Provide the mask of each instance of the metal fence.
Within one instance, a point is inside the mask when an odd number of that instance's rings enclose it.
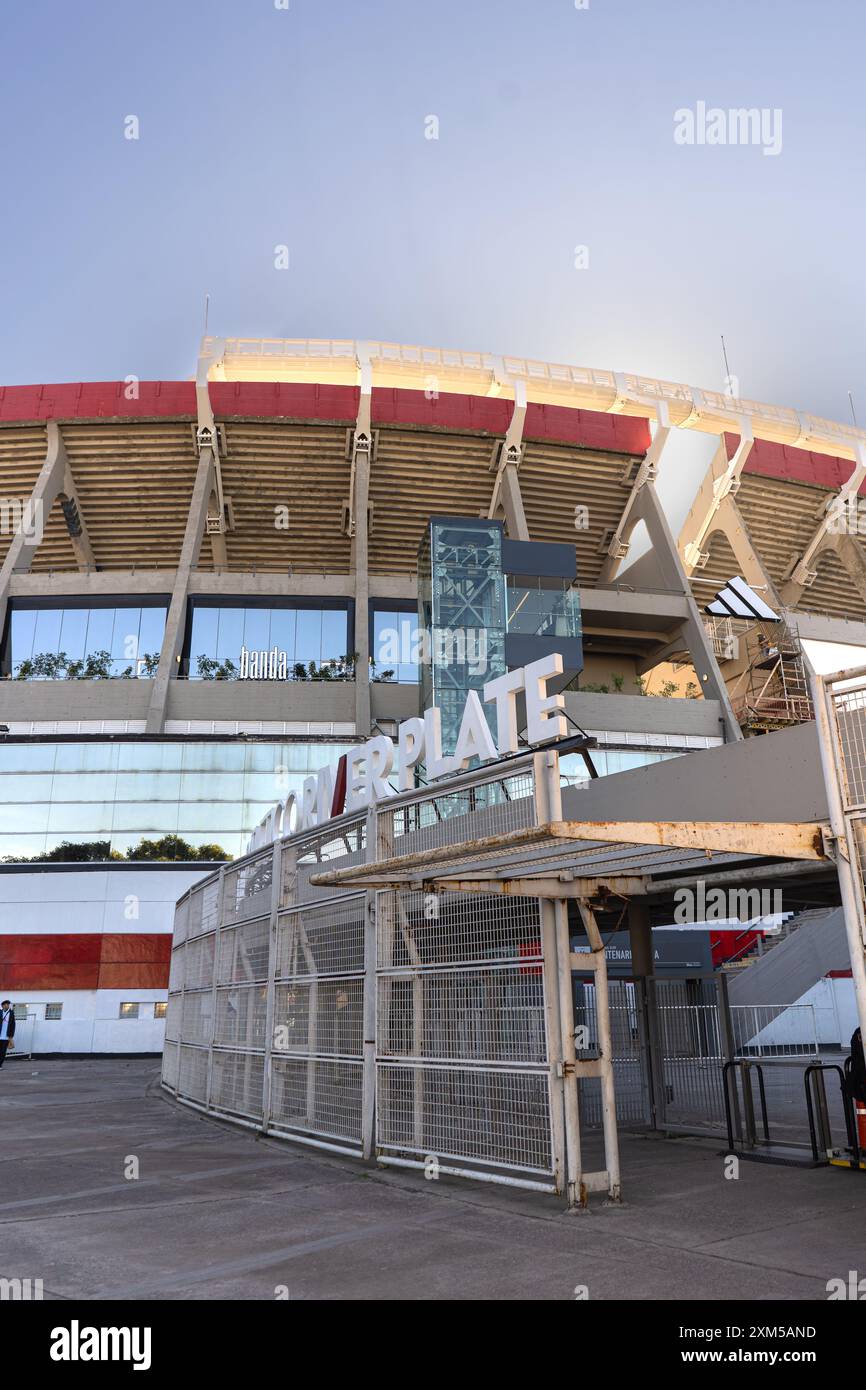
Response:
[[[407,794],[366,813],[344,816],[317,831],[290,837],[223,869],[187,894],[176,910],[162,1084],[180,1100],[265,1132],[398,1164],[449,1168],[550,1189],[556,1186],[552,1138],[547,966],[550,957],[539,899],[448,893],[435,896],[411,890],[335,890],[310,883],[323,868],[340,868],[533,826],[537,816],[532,760],[506,772],[469,775],[443,787]]]

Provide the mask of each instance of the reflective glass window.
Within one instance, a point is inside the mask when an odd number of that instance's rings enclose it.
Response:
[[[244,644],[249,651],[260,651],[269,649],[270,610],[261,608],[247,608],[244,612]]]
[[[230,607],[220,609],[216,656],[221,661],[230,660],[238,666],[241,648],[243,644],[244,624],[244,609]]]
[[[297,631],[295,660],[307,666],[311,662],[319,663],[321,655],[322,614],[320,610],[309,610],[303,609],[297,611]]]

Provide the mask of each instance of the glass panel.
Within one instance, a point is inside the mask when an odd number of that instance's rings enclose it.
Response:
[[[62,610],[56,609],[45,609],[37,612],[33,645],[33,656],[45,653],[57,653],[60,649],[59,644],[62,619]]]
[[[141,609],[137,607],[118,607],[116,611],[111,651],[112,657],[124,660],[127,665],[134,664],[139,654],[139,632],[141,616]]]
[[[190,678],[199,678],[198,657],[216,658],[218,633],[220,612],[219,608],[195,607],[193,610],[190,649],[189,674]]]
[[[152,657],[158,659],[164,634],[166,615],[166,610],[160,607],[143,607],[141,611],[141,620],[139,632],[139,658]]]
[[[181,794],[181,774],[177,772],[157,772],[141,769],[142,770],[118,772],[116,779],[115,795],[120,800],[128,800],[139,799],[153,801],[167,801],[176,802]]]
[[[56,745],[55,771],[102,771],[116,769],[119,756],[119,744],[95,742],[93,743],[65,743]]]
[[[321,656],[324,661],[334,660],[346,654],[348,645],[347,622],[347,612],[338,610],[322,610],[322,621]]]
[[[219,613],[219,626],[217,644],[217,655],[220,660],[231,660],[238,667],[240,659],[240,651],[243,644],[244,610],[240,608],[220,608]]]
[[[82,660],[85,654],[85,645],[88,617],[88,611],[84,609],[68,609],[62,612],[61,630],[59,644],[59,649],[66,653],[67,657],[71,660]]]
[[[111,650],[115,614],[114,609],[91,609],[89,613],[86,641],[86,655],[90,656],[99,652]]]
[[[296,661],[301,662],[306,666],[313,660],[318,666],[321,656],[321,644],[322,614],[320,610],[308,610],[304,609],[297,612]]]
[[[290,670],[295,660],[296,611],[291,609],[275,609],[270,611],[270,623],[268,644],[269,648],[276,645],[280,652],[285,652],[287,656],[287,664]]]
[[[67,836],[82,839],[110,838],[114,805],[112,801],[82,803],[77,801],[62,801],[54,800],[48,809],[47,829],[58,834],[61,839]]]
[[[109,802],[116,796],[117,774],[113,772],[61,773],[55,773],[51,795],[54,802]]]
[[[32,653],[37,614],[34,610],[17,611],[13,610],[11,616],[11,658],[13,673],[17,664],[31,657]]]
[[[49,807],[48,803],[0,805],[0,830],[7,832],[17,832],[44,831],[48,830]]]
[[[262,608],[246,608],[244,612],[244,629],[243,642],[249,651],[257,651],[268,650],[270,618],[270,611]]]

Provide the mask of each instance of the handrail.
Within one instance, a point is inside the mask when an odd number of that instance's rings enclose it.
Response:
[[[812,1079],[813,1075],[825,1072],[834,1072],[838,1074],[849,1148],[852,1154],[852,1167],[858,1167],[860,1154],[850,1092],[845,1073],[839,1064],[813,1063],[804,1070],[804,1082],[812,1155],[815,1162],[822,1161],[819,1152],[812,1095],[813,1085]],[[830,1138],[828,1118],[826,1138]],[[849,1057],[846,1061],[846,1069],[850,1061]],[[826,1102],[823,1111],[826,1118]]]
[[[208,380],[330,381],[334,384],[358,385],[361,360],[371,365],[373,386],[428,390],[433,377],[436,391],[514,398],[517,380],[525,387],[527,401],[654,419],[666,414],[670,424],[717,435],[726,431],[741,435],[747,421],[755,438],[852,459],[866,447],[866,430],[798,410],[638,374],[544,362],[513,356],[374,341],[343,339],[203,338],[199,362],[207,364]]]

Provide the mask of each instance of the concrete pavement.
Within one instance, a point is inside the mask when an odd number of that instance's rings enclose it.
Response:
[[[825,1299],[827,1279],[866,1272],[866,1174],[741,1164],[739,1179],[727,1181],[717,1142],[623,1137],[624,1206],[568,1215],[557,1199],[441,1178],[433,1183],[413,1173],[379,1170],[219,1124],[164,1098],[155,1060],[53,1060],[15,1059],[0,1070],[0,1278],[42,1278],[45,1299],[463,1299],[572,1299],[585,1286],[590,1299]]]

